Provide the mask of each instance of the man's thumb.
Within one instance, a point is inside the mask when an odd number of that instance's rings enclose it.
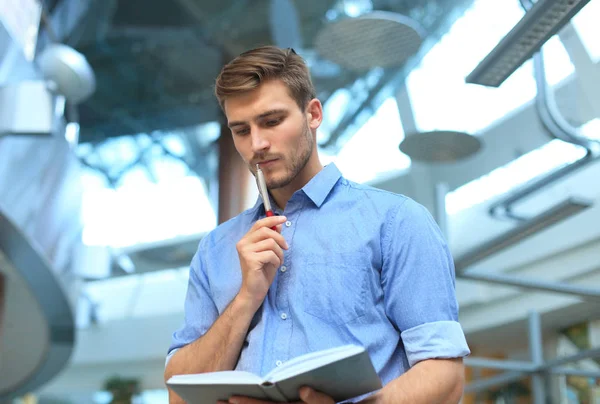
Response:
[[[302,387],[299,392],[300,397],[302,401],[307,402],[311,402],[309,401],[314,400],[314,396],[315,392],[312,388],[308,387]]]

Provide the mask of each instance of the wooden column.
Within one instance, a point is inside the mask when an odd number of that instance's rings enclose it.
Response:
[[[245,200],[250,172],[235,148],[231,132],[223,118],[221,125],[221,133],[218,141],[219,151],[218,180],[218,224],[222,223],[242,212],[245,206]]]

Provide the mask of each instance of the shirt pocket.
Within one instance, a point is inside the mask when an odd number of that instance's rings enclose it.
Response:
[[[304,312],[331,324],[342,325],[352,321],[364,315],[366,309],[367,275],[370,267],[365,263],[365,256],[354,253],[340,253],[327,256],[312,256],[306,260],[306,265],[301,271],[301,278],[304,308]]]

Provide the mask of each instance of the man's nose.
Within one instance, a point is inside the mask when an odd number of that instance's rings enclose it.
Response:
[[[257,152],[258,151],[262,151],[267,149],[270,147],[270,143],[267,138],[260,130],[261,129],[256,129],[252,131],[252,145],[253,151]]]

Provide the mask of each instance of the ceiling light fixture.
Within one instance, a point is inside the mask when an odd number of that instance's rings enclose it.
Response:
[[[571,18],[585,6],[591,0],[539,0],[531,7],[517,24],[480,63],[466,78],[466,82],[492,87],[498,87],[527,60],[533,56],[549,38],[556,34],[561,28],[569,22]]]

